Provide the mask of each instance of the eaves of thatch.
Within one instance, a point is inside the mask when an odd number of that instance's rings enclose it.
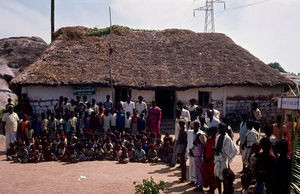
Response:
[[[114,87],[129,87],[139,89],[175,89],[179,90],[191,88],[204,87],[220,87],[228,85],[241,85],[262,86],[266,87],[275,86],[279,86],[285,84],[292,84],[292,82],[248,52],[248,51],[237,45],[226,35],[217,33],[197,33],[187,30],[170,29],[161,31],[142,31],[132,30],[125,28],[119,27],[114,29],[111,35],[112,45],[113,51],[111,56],[112,72],[112,76]],[[22,73],[12,80],[11,84],[24,86],[33,85],[57,86],[64,85],[91,85],[109,87],[110,79],[108,62],[109,48],[109,35],[91,36],[90,33],[91,29],[80,27],[66,27],[57,31],[55,35],[55,40],[40,58],[35,62],[25,69]]]

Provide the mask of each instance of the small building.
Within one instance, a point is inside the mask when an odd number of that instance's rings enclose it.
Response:
[[[66,27],[58,30],[55,34],[55,39],[50,46],[39,59],[28,67],[18,76],[12,80],[11,85],[21,88],[22,93],[27,93],[32,102],[33,110],[39,112],[52,109],[60,95],[75,99],[77,95],[87,95],[89,99],[94,98],[98,101],[104,101],[107,94],[115,98],[131,95],[133,101],[137,101],[138,96],[143,96],[146,102],[150,104],[154,99],[163,111],[163,119],[174,119],[174,110],[176,101],[180,100],[186,103],[192,98],[196,99],[198,104],[204,107],[210,102],[214,103],[216,108],[221,111],[223,116],[234,114],[238,111],[246,111],[250,109],[251,104],[254,100],[259,103],[263,114],[277,114],[277,105],[271,102],[272,97],[282,95],[284,84],[292,84],[289,80],[241,47],[237,45],[226,35],[218,33],[196,33],[189,30],[169,29],[160,31],[134,30],[123,27],[114,27],[112,33],[107,29],[98,30],[81,27]],[[109,54],[111,51],[111,58],[113,90],[110,86]]]

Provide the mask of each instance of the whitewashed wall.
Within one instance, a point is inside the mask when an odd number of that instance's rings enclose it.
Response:
[[[223,87],[217,88],[219,87],[205,88],[198,88],[190,89],[182,91],[177,91],[176,94],[177,100],[181,100],[185,103],[189,103],[189,100],[193,98],[198,99],[198,93],[199,91],[206,92],[210,92],[211,94],[210,98],[215,101],[222,100],[227,97],[240,96],[267,96],[272,95],[276,96],[281,95],[282,91],[282,87],[265,87],[235,86],[225,86],[227,87]]]
[[[73,87],[65,86],[54,87],[44,86],[28,86],[22,88],[22,93],[27,93],[28,97],[33,100],[48,100],[57,99],[61,96],[76,100],[76,96],[74,95],[73,94]],[[97,100],[95,101],[105,101],[106,99],[106,95],[112,95],[111,89],[109,88],[96,87],[96,94],[94,95],[87,95],[89,101],[93,98]]]

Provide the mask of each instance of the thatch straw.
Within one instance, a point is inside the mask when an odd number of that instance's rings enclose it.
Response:
[[[112,45],[113,49],[112,58],[112,74],[114,86],[119,87],[129,87],[141,89],[167,88],[172,89],[183,89],[201,87],[219,87],[228,85],[276,86],[292,82],[285,78],[277,71],[268,66],[244,49],[236,44],[228,37],[223,34],[215,33],[197,33],[187,30],[170,29],[161,31],[137,31],[126,28],[118,27],[113,30],[112,37]],[[100,86],[109,86],[110,79],[109,76],[108,57],[109,47],[109,35],[95,36],[89,36],[90,29],[82,27],[67,27],[57,31],[55,35],[56,39],[39,59],[27,68],[19,76],[12,80],[12,84],[25,85],[48,85],[52,86],[63,85],[83,85],[92,84]]]

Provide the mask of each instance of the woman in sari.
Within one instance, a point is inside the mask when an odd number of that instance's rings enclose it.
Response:
[[[149,112],[149,121],[148,125],[149,127],[149,131],[154,133],[157,134],[155,135],[160,134],[161,115],[162,111],[161,110],[157,105],[156,107],[156,102],[154,101],[152,101],[152,107]]]

